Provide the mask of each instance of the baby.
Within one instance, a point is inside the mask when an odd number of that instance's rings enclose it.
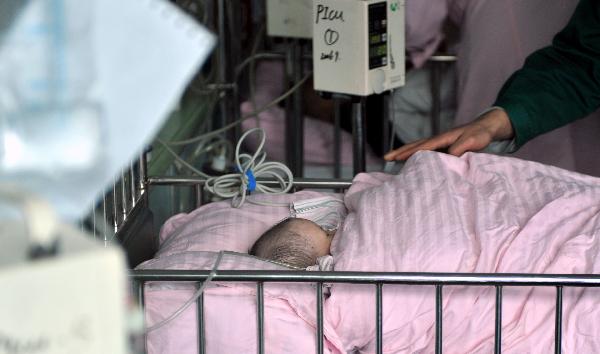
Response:
[[[300,218],[288,218],[275,225],[260,236],[251,249],[249,254],[262,258],[270,260],[294,267],[303,269],[316,264],[318,258],[328,255],[330,251],[330,247],[334,232],[326,232],[317,224],[309,220]]]

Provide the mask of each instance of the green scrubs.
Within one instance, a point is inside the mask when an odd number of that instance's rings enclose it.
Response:
[[[503,108],[507,113],[514,127],[517,148],[537,136],[589,115],[600,107],[600,0],[581,0],[567,27],[557,34],[550,46],[537,51],[528,57],[523,67],[511,76],[502,88],[494,105]]]

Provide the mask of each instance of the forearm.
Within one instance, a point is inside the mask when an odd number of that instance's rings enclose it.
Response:
[[[539,135],[584,117],[598,108],[600,102],[600,4],[593,0],[582,0],[568,26],[555,37],[553,45],[536,52],[528,58],[523,68],[515,73],[502,88],[495,105],[503,108],[507,113],[514,129],[517,145],[519,146]]]

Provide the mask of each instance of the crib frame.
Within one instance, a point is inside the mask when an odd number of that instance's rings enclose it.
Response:
[[[256,282],[257,326],[257,353],[264,354],[264,283],[312,283],[316,285],[316,317],[317,321],[315,349],[316,353],[323,354],[323,283],[373,284],[376,297],[375,321],[376,325],[376,354],[383,354],[383,310],[382,293],[384,285],[434,286],[436,290],[435,301],[435,354],[442,354],[442,338],[443,324],[442,299],[444,286],[458,285],[469,286],[495,286],[495,328],[494,353],[502,353],[502,299],[504,287],[552,287],[556,288],[555,315],[555,353],[561,353],[563,288],[568,287],[600,287],[600,275],[540,274],[476,273],[425,273],[403,272],[318,272],[296,271],[217,270],[211,280],[222,282]],[[195,282],[199,286],[209,277],[210,271],[202,270],[130,270],[130,278],[134,294],[142,307],[144,303],[144,284],[151,281],[172,282]],[[205,179],[194,177],[148,177],[146,185],[194,186],[198,206],[202,204]],[[324,179],[299,179],[294,182],[294,191],[301,189],[322,189],[347,190],[351,185],[351,181]],[[203,295],[197,301],[198,339],[199,354],[205,354]],[[135,232],[133,228],[123,228],[129,232]],[[266,183],[276,183],[274,180]]]

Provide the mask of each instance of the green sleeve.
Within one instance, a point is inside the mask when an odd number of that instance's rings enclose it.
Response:
[[[567,27],[557,34],[550,46],[537,51],[527,58],[523,68],[514,73],[504,85],[494,105],[501,107],[507,112],[514,129],[518,147],[539,135],[585,117],[600,107],[600,0],[581,0]]]

